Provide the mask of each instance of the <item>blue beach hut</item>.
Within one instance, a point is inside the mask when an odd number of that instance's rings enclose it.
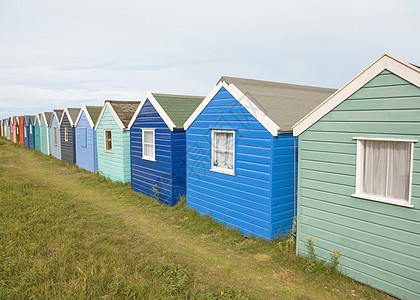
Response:
[[[185,132],[183,124],[195,110],[205,97],[159,94],[147,92],[137,109],[128,127],[130,131],[131,143],[131,189],[149,196],[158,196],[159,201],[171,206],[176,204],[181,196],[185,195],[186,185],[186,153]]]
[[[41,122],[41,113],[37,113],[35,116],[34,129],[34,149],[38,151],[41,151],[41,134],[40,130]]]
[[[24,129],[24,146],[27,148],[34,149],[34,121],[35,117],[34,116],[30,116],[26,115],[28,116],[24,116],[24,126],[23,131]]]
[[[270,239],[285,234],[292,228],[295,211],[297,141],[292,134],[292,126],[336,90],[330,89],[238,78],[222,77],[217,84],[184,125],[186,130],[187,156],[187,206],[196,210],[202,214],[209,213],[215,220],[240,230],[245,234]]]
[[[98,168],[97,147],[97,140],[95,126],[97,120],[101,111],[102,106],[83,106],[75,122],[76,160],[76,164],[80,167],[92,172],[96,172]]]
[[[50,137],[51,137],[50,141],[51,145],[51,155],[55,157],[56,158],[61,160],[61,149],[60,128],[60,122],[63,112],[63,110],[54,110],[52,114],[52,116],[49,128],[50,132]]]

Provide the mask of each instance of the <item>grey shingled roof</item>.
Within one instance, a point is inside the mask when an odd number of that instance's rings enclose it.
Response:
[[[96,124],[97,121],[99,116],[102,109],[102,106],[86,106],[86,108],[88,112],[93,123]]]
[[[56,113],[58,120],[59,121],[60,121],[64,110],[60,109],[57,109],[53,111]]]
[[[47,122],[48,127],[49,126],[52,118],[52,112],[44,112],[45,117]]]
[[[80,108],[67,108],[68,112],[68,116],[71,120],[71,124],[72,122],[73,126],[77,118],[80,111]]]
[[[323,88],[317,87],[289,84],[257,80],[222,76],[219,81],[234,85],[244,94],[262,111],[275,123],[279,126],[281,131],[292,131],[292,126],[325,100],[337,90],[335,89]]]
[[[116,114],[117,114],[124,126],[124,129],[127,129],[128,125],[131,120],[131,119],[138,107],[140,103],[140,101],[127,101],[109,100],[104,101],[110,103],[114,110]]]
[[[200,96],[194,96],[178,95],[164,94],[152,93],[154,97],[172,121],[175,124],[176,128],[183,128],[183,125],[185,122],[191,115],[204,99],[206,97]]]

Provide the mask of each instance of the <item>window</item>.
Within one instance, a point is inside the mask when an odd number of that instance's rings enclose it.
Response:
[[[30,124],[29,129],[30,135],[34,134],[32,132],[32,124]]]
[[[413,149],[413,144],[416,140],[378,139],[355,138],[357,142],[356,184],[356,190],[353,196],[373,200],[394,204],[412,207],[411,202],[411,189]]]
[[[235,151],[235,135],[234,131],[216,130],[212,130],[212,146],[211,153],[212,157],[211,164],[211,170],[233,175],[234,173]]]
[[[24,132],[24,136],[26,139],[27,135],[27,130],[24,126],[23,130]]]
[[[87,146],[87,128],[81,128],[81,134],[80,138],[81,146],[82,147],[86,148]]]
[[[142,157],[143,159],[155,161],[155,133],[154,129],[142,129]]]
[[[64,140],[67,141],[68,141],[68,128],[66,127],[64,127]]]
[[[54,145],[57,145],[57,129],[58,128],[54,127]]]
[[[105,151],[108,152],[112,152],[112,131],[110,130],[105,130]]]

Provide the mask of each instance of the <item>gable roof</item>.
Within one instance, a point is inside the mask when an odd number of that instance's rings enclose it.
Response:
[[[84,105],[80,110],[76,120],[75,122],[75,126],[77,126],[78,123],[83,112],[84,112],[89,123],[92,129],[94,127],[97,120],[101,111],[102,107],[103,106],[86,106]]]
[[[104,105],[98,118],[96,123],[95,128],[96,129],[105,110],[105,108],[108,108],[121,130],[129,130],[128,125],[131,120],[133,115],[138,107],[141,101],[124,101],[110,100],[106,100]]]
[[[71,126],[75,126],[75,122],[77,118],[80,111],[80,108],[65,108],[62,115],[59,123],[61,124],[65,114],[69,120]]]
[[[56,113],[58,121],[60,122],[62,115],[64,110],[60,109],[55,109],[54,112]]]
[[[30,115],[29,118],[32,119],[32,123],[34,126],[35,122],[35,115]]]
[[[41,115],[40,117],[41,113],[37,113],[35,116],[35,120],[34,124],[35,126],[37,119],[40,126],[41,122]]]
[[[293,126],[293,133],[296,137],[303,132],[345,100],[376,76],[383,71],[387,70],[406,80],[419,87],[420,87],[420,68],[415,65],[407,63],[389,54],[385,53],[335,93],[328,98],[310,112]]]
[[[262,124],[273,136],[277,136],[279,132],[290,132],[292,129],[292,125],[336,91],[335,89],[289,84],[275,82],[229,77],[223,76],[205,99],[191,116],[184,124],[184,128],[187,129],[203,110],[221,88],[224,88]]]
[[[141,102],[133,116],[128,127],[130,129],[134,123],[137,117],[145,103],[148,99],[159,114],[162,118],[168,127],[171,131],[176,128],[183,128],[183,125],[204,99],[204,96],[193,96],[179,95],[165,94],[153,93],[147,92],[143,98]]]
[[[52,112],[42,112],[42,116],[45,121],[44,121],[47,127],[51,124],[50,123],[52,116]]]

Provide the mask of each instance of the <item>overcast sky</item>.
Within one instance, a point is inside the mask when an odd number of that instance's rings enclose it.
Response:
[[[307,1],[267,1],[261,0],[245,1],[182,1],[116,1],[0,0],[0,118],[12,115],[32,114],[57,108],[102,105],[105,99],[140,100],[146,91],[177,94],[206,95],[222,75],[334,88],[339,88],[385,52],[409,62],[420,64],[420,0]]]

